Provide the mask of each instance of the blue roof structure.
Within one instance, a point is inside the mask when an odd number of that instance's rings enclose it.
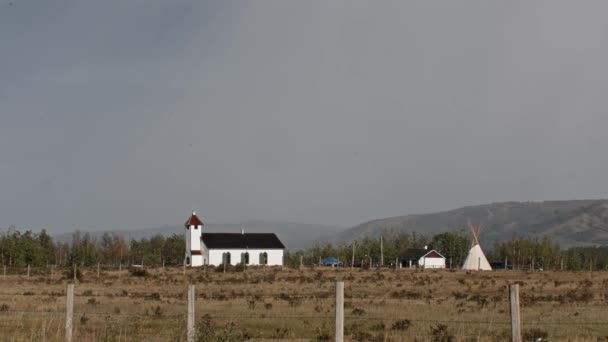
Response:
[[[334,257],[328,257],[321,260],[321,264],[329,265],[340,264],[342,263],[336,258]]]

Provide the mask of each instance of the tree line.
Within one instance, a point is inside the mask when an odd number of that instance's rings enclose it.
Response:
[[[459,268],[463,263],[472,245],[468,234],[462,230],[457,232],[443,232],[428,237],[414,232],[408,233],[387,232],[380,238],[366,238],[355,241],[349,244],[344,243],[336,245],[328,243],[316,245],[310,248],[293,252],[288,250],[285,254],[285,264],[294,267],[298,266],[301,259],[304,264],[318,264],[322,258],[331,257],[336,257],[346,266],[354,265],[366,267],[380,265],[381,261],[388,266],[393,266],[400,255],[410,248],[422,248],[427,245],[429,249],[435,249],[446,258],[446,267]],[[608,270],[608,246],[595,246],[563,248],[547,238],[514,237],[510,240],[497,242],[491,248],[484,251],[489,261],[493,263],[506,264],[511,269],[522,269],[541,268],[547,270]]]
[[[98,238],[86,233],[74,232],[70,242],[55,242],[45,229],[37,233],[27,230],[22,233],[13,226],[4,232],[0,232],[0,262],[7,266],[30,266],[38,267],[53,264],[59,266],[69,266],[73,265],[92,266],[98,263],[105,265],[127,265],[138,264],[150,266],[175,265],[183,263],[185,252],[184,236],[176,234],[166,237],[159,235],[148,238],[126,240],[122,235],[106,233]],[[335,244],[325,243],[301,250],[285,252],[285,265],[296,267],[302,262],[307,265],[318,264],[321,258],[336,257],[347,267],[353,262],[358,266],[394,265],[399,256],[407,249],[425,247],[436,250],[444,256],[448,267],[458,268],[464,261],[471,246],[471,239],[464,231],[439,233],[429,237],[414,232],[408,233],[389,232],[384,233],[382,238],[364,238],[348,243]],[[519,269],[542,268],[548,270],[587,270],[608,269],[608,246],[596,247],[574,247],[565,249],[545,238],[516,237],[508,241],[496,242],[491,250],[486,250],[486,255],[491,262],[506,262],[512,268]]]
[[[396,261],[405,250],[413,248],[422,248],[426,246],[430,249],[435,249],[445,257],[449,267],[450,259],[454,267],[463,262],[471,246],[471,241],[464,231],[457,232],[446,232],[437,234],[430,237],[414,232],[408,233],[387,232],[380,238],[371,238],[367,237],[353,242],[349,244],[343,243],[335,245],[329,243],[319,244],[307,249],[296,251],[285,251],[285,265],[296,266],[300,264],[300,259],[305,264],[318,264],[322,258],[335,257],[345,265],[350,266],[352,262],[357,266],[367,267],[381,265],[394,265]]]
[[[4,266],[24,266],[28,265],[36,267],[49,265],[66,266],[75,265],[92,266],[98,263],[106,265],[127,265],[138,264],[154,266],[181,264],[184,259],[185,249],[184,236],[176,234],[166,237],[159,235],[138,240],[132,239],[128,242],[122,235],[106,233],[99,238],[77,231],[72,234],[71,242],[55,242],[45,229],[38,233],[27,230],[22,233],[14,227],[10,227],[6,232],[0,234],[0,260]]]

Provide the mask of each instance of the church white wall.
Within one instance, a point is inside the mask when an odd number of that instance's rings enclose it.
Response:
[[[192,250],[196,251],[201,250],[201,240],[202,226],[197,226],[191,225],[188,230],[188,233],[186,234],[187,238],[186,249],[187,250],[191,251]]]
[[[201,251],[201,240],[202,226],[198,226],[190,225],[186,230],[185,236],[186,244],[186,250],[184,260],[184,264],[188,266],[201,266],[205,264],[208,259],[208,256],[195,254],[196,255],[191,255],[191,251]]]
[[[191,251],[191,235],[189,231],[187,230],[185,234],[186,249],[186,256],[189,256],[189,251]]]
[[[201,255],[192,255],[191,260],[191,266],[195,267],[198,266],[203,266],[204,264],[204,257]]]
[[[202,266],[206,264],[208,259],[208,256],[204,255],[193,255],[189,252],[186,252],[184,263],[187,266],[191,266],[195,267],[198,266]]]
[[[445,268],[446,266],[445,259],[443,258],[430,258],[426,257],[428,258],[423,258],[419,259],[418,264],[420,267],[429,268]]]
[[[266,252],[268,256],[268,266],[283,266],[283,257],[284,251],[281,249],[216,249],[206,250],[204,254],[208,254],[209,265],[219,266],[223,264],[223,253],[229,252],[231,255],[230,265],[237,265],[241,260],[241,253],[249,252],[249,265],[260,265],[259,260],[259,254]]]

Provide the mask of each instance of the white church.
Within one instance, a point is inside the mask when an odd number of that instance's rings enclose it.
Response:
[[[185,265],[194,267],[198,266],[209,265],[219,266],[224,264],[231,265],[236,265],[240,263],[246,265],[258,265],[279,266],[283,266],[283,256],[285,247],[274,233],[246,233],[242,231],[239,233],[202,233],[203,223],[193,210],[192,214],[185,223],[186,232],[185,235],[186,244],[185,259]]]

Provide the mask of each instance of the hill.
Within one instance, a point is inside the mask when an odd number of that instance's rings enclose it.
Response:
[[[401,232],[415,232],[428,235],[446,231],[457,231],[466,227],[467,222],[480,223],[483,227],[480,241],[489,247],[496,241],[511,239],[516,236],[535,237],[549,237],[553,241],[565,247],[584,245],[608,245],[608,200],[572,200],[565,201],[517,202],[494,203],[485,205],[469,206],[453,210],[435,213],[415,215],[409,215],[373,220],[348,229],[328,240],[332,242],[347,242],[365,237],[378,237],[384,232],[390,231]]]
[[[252,220],[238,223],[211,224],[205,224],[204,231],[209,232],[240,232],[242,228],[247,232],[255,233],[268,232],[275,232],[288,249],[296,249],[308,247],[312,245],[318,240],[325,240],[345,229],[343,227],[308,224],[280,221],[272,221]],[[184,226],[168,226],[156,228],[133,230],[122,230],[92,231],[88,233],[97,238],[101,237],[104,233],[108,233],[122,235],[128,239],[137,239],[148,238],[159,234],[163,236],[170,236],[173,234],[184,234]],[[65,233],[54,237],[56,241],[71,241],[72,233]]]

